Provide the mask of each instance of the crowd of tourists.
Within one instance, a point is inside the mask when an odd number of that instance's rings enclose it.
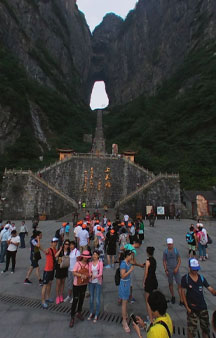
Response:
[[[159,285],[156,275],[157,264],[154,254],[155,248],[150,246],[146,248],[147,259],[145,263],[137,262],[137,251],[142,245],[144,238],[144,220],[138,219],[134,222],[130,220],[129,215],[125,214],[122,220],[118,218],[112,223],[105,214],[102,218],[98,213],[91,215],[87,211],[84,219],[78,220],[72,226],[67,222],[62,223],[61,227],[54,233],[49,248],[45,249],[41,246],[42,233],[38,228],[38,223],[33,223],[33,231],[30,241],[30,266],[25,277],[24,284],[28,285],[32,284],[30,277],[34,270],[39,284],[42,288],[41,293],[41,304],[43,309],[47,309],[50,303],[70,302],[71,306],[71,316],[69,327],[73,327],[75,323],[75,315],[79,320],[84,321],[82,312],[85,297],[89,295],[89,313],[88,320],[97,323],[100,311],[102,285],[107,282],[103,276],[103,269],[114,269],[115,283],[118,287],[118,302],[122,310],[122,325],[125,332],[130,333],[128,313],[128,302],[133,304],[136,300],[133,296],[133,277],[135,267],[143,269],[143,286],[145,297],[147,316],[145,321],[140,317],[132,315],[133,326],[138,336],[143,337],[140,328],[145,328],[148,338],[164,337],[171,337],[173,333],[173,326],[172,321],[167,311],[167,301],[163,293],[157,290]],[[181,259],[179,252],[175,245],[174,240],[170,237],[166,239],[167,248],[163,251],[163,266],[167,278],[172,304],[176,303],[173,283],[175,279],[179,296],[179,305],[185,307],[187,312],[187,321],[188,337],[195,337],[199,322],[203,337],[209,337],[210,327],[208,310],[203,292],[204,286],[212,295],[216,296],[216,290],[211,287],[203,275],[199,274],[200,266],[199,260],[205,262],[208,258],[207,246],[212,241],[203,224],[199,222],[195,225],[191,224],[186,235],[186,240],[188,244],[188,261],[189,273],[181,277],[180,273]],[[12,261],[11,273],[15,273],[17,247],[25,248],[25,237],[29,232],[24,220],[18,232],[15,224],[9,221],[1,225],[0,239],[1,247],[0,262],[2,263],[6,260],[3,273],[7,272]],[[42,279],[40,274],[39,262],[41,258],[41,253],[45,255],[45,265]],[[54,278],[56,279],[56,299],[51,298],[51,289]],[[213,323],[216,327],[216,313],[213,317]]]

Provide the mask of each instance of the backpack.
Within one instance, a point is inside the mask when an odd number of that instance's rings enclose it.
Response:
[[[115,276],[115,285],[118,286],[120,285],[121,276],[120,273],[120,267],[116,269]]]
[[[200,231],[201,236],[200,237],[200,244],[202,245],[206,245],[207,243],[207,239],[204,232],[202,231]]]
[[[194,243],[194,239],[195,241],[194,237],[194,233],[192,232],[188,232],[186,235],[186,240],[188,244],[190,244]]]
[[[178,253],[178,252],[176,248],[174,248],[174,252],[177,257]],[[165,249],[165,253],[167,256],[168,252],[168,248]]]

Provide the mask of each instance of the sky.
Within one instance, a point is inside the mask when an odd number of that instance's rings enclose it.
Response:
[[[130,10],[134,8],[138,0],[77,0],[77,4],[79,9],[85,14],[86,20],[92,32],[96,26],[100,24],[103,18],[107,13],[112,12],[120,16],[124,19],[127,15]],[[105,86],[103,82],[96,82],[92,92],[92,96],[90,105],[91,109],[101,108],[105,108],[108,104],[108,99],[105,90]]]

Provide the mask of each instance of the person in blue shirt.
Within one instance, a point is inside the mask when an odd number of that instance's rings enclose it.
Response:
[[[201,275],[197,272],[200,270],[200,266],[198,260],[194,258],[189,258],[189,266],[190,272],[182,277],[181,284],[182,291],[182,296],[185,307],[187,311],[187,324],[188,338],[192,338],[196,336],[198,324],[199,321],[202,332],[202,338],[208,338],[210,333],[209,314],[208,315],[207,305],[205,301],[203,291],[203,287],[207,288],[210,293],[215,296],[216,292],[208,283],[206,279]]]

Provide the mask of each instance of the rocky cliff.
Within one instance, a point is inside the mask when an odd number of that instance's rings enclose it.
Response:
[[[112,106],[129,102],[138,96],[143,93],[154,94],[158,86],[166,79],[170,77],[181,63],[190,50],[206,40],[215,38],[216,32],[216,4],[215,0],[185,0],[181,1],[177,0],[165,0],[161,1],[157,0],[140,0],[135,9],[129,13],[124,23],[112,14],[105,17],[102,23],[97,27],[93,33],[93,42],[94,56],[92,62],[91,72],[97,79],[104,80],[106,85],[106,89]]]

